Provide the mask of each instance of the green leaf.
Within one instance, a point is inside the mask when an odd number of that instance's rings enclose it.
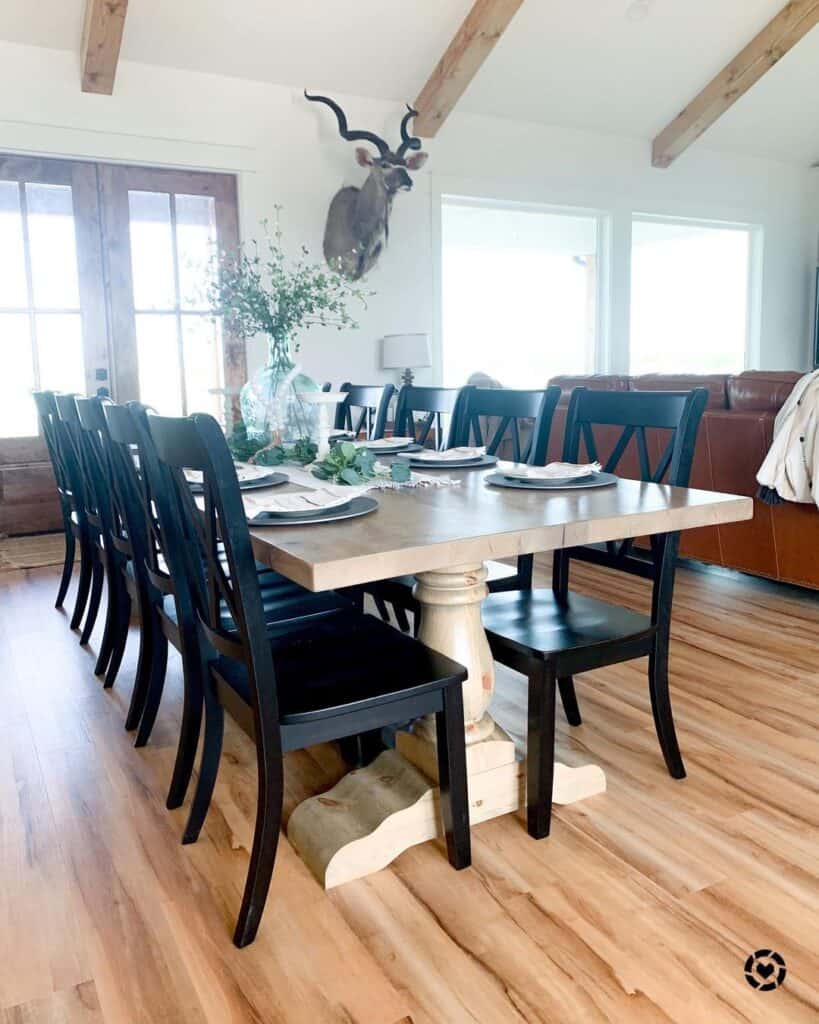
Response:
[[[339,481],[346,484],[354,486],[362,482],[362,479],[358,472],[352,467],[344,468],[339,475]]]
[[[350,461],[354,459],[358,450],[352,442],[347,441],[343,441],[336,445],[335,449],[341,453],[345,460]]]

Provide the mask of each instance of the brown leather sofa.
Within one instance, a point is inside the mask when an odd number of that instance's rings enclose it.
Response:
[[[701,386],[709,390],[709,401],[700,427],[691,481],[693,487],[755,497],[758,486],[755,477],[771,443],[775,416],[801,374],[788,371],[750,371],[734,376],[710,375],[698,376],[676,375],[556,377],[549,383],[559,385],[563,393],[555,416],[550,443],[550,458],[560,458],[566,411],[571,390],[578,386],[609,390],[684,390]],[[772,507],[755,499],[753,520],[684,532],[681,542],[681,556],[774,579],[819,589],[819,510],[812,504],[781,503]],[[627,453],[621,468],[622,475],[637,478],[636,450]],[[659,437],[650,442],[659,453]]]

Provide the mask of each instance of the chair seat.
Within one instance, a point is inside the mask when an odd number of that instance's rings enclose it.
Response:
[[[500,646],[510,647],[522,654],[545,660],[553,660],[566,652],[589,651],[616,642],[629,640],[650,642],[655,632],[649,616],[587,596],[570,592],[566,604],[559,603],[551,590],[536,589],[491,594],[482,606],[482,619],[493,651]]]
[[[312,621],[303,629],[281,626],[270,631],[281,725],[298,724],[348,713],[440,690],[442,686],[463,682],[467,673],[464,667],[370,615],[352,611]],[[217,676],[249,704],[250,688],[245,665],[222,656],[214,665]]]

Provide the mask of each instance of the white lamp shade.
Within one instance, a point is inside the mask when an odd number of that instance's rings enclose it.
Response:
[[[382,343],[382,356],[381,365],[383,369],[398,369],[431,367],[431,353],[428,333],[416,333],[414,334],[398,334],[384,336]]]

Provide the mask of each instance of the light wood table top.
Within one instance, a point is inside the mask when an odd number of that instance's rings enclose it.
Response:
[[[396,576],[577,545],[752,519],[752,498],[624,480],[611,487],[546,492],[504,489],[484,483],[488,471],[450,470],[447,474],[462,481],[459,487],[425,487],[369,492],[379,501],[379,509],[368,515],[335,523],[250,528],[256,558],[312,591],[319,591],[375,581]]]

